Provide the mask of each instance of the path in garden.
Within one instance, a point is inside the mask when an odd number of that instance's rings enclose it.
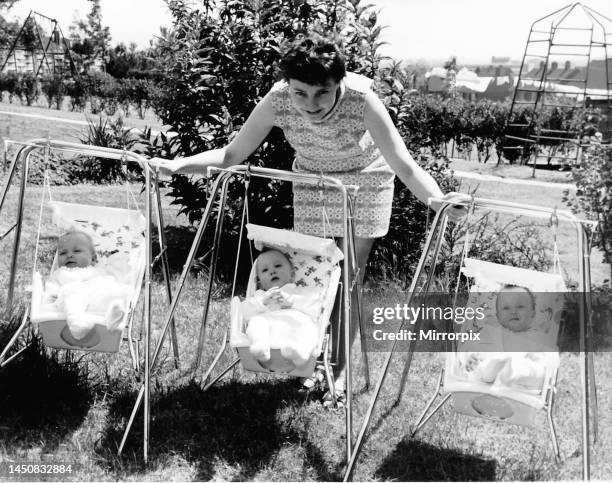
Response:
[[[49,121],[87,126],[89,123],[86,121],[56,117],[39,114],[33,114],[29,113],[19,112],[0,110],[0,115],[6,115],[47,120]],[[161,131],[153,129],[150,131],[155,135],[159,134]],[[129,119],[124,121],[129,124]],[[135,127],[131,127],[131,129],[138,129]]]
[[[454,175],[458,177],[478,180],[487,181],[491,181],[509,184],[513,184],[537,187],[551,187],[563,189],[575,189],[575,185],[570,183],[561,183],[532,180],[518,179],[483,174],[464,171],[453,170]]]

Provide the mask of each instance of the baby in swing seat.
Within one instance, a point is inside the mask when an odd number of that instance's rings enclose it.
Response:
[[[121,274],[125,269],[125,260],[110,261],[104,266],[96,265],[97,257],[91,237],[83,231],[68,231],[59,237],[57,251],[57,269],[52,272],[45,286],[45,303],[54,305],[56,309],[65,313],[67,325],[59,336],[68,344],[89,347],[96,345],[99,341],[99,337],[94,328],[95,324],[105,325],[111,331],[117,329],[123,319],[126,308],[126,295],[130,290],[128,285],[121,282]]]
[[[317,349],[318,331],[316,320],[321,310],[321,290],[313,287],[299,287],[294,284],[294,268],[286,255],[277,250],[269,250],[261,253],[256,260],[256,270],[258,282],[258,289],[254,296],[248,298],[241,303],[242,314],[247,325],[246,332],[249,342],[249,352],[264,366],[271,359],[270,349],[279,349],[283,357],[299,368],[305,365]]]
[[[538,391],[542,388],[547,366],[558,357],[545,333],[534,326],[536,304],[534,295],[528,288],[514,285],[505,285],[499,290],[496,300],[496,315],[500,327],[486,326],[481,332],[481,340],[478,345],[490,344],[490,347],[505,352],[458,352],[459,361],[469,378],[488,384],[496,383],[506,386],[528,391]]]

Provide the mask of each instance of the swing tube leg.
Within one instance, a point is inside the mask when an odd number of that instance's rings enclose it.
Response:
[[[450,394],[446,394],[440,402],[436,406],[420,423],[413,431],[411,434],[411,439],[416,435],[417,431],[427,423],[441,408],[448,400],[451,396]],[[439,394],[435,394],[434,397],[435,398]],[[422,417],[425,415],[423,413]]]
[[[134,405],[129,419],[120,444],[118,450],[118,455],[121,455],[128,436],[130,431],[143,398],[145,390],[145,386],[141,385],[136,401]]]
[[[167,295],[168,303],[171,303],[172,297],[172,292],[170,278],[169,262],[166,248],[167,246],[164,228],[164,221],[162,207],[161,197],[159,189],[159,182],[158,175],[156,172],[155,181],[155,198],[156,214],[158,225],[158,234],[160,249],[163,276]],[[179,355],[178,340],[176,328],[176,322],[173,316],[171,323],[171,339],[175,364],[175,368],[179,369]]]
[[[203,392],[207,391],[212,386],[221,379],[240,362],[240,358],[237,358],[217,376],[212,380],[203,388]]]
[[[355,463],[360,453],[364,440],[365,434],[367,430],[381,390],[388,373],[389,367],[398,341],[394,341],[390,351],[387,356],[384,363],[381,376],[378,381],[365,416],[352,453],[346,469],[343,481],[345,482],[350,481],[354,468]],[[434,254],[434,262],[440,247],[446,226],[446,216],[442,217],[450,205],[445,205],[438,211],[434,220],[421,257],[409,290],[408,305],[412,304],[412,300],[416,287],[416,283],[424,269],[425,262],[433,242],[435,229],[442,218],[441,227],[437,237]],[[413,351],[412,343],[410,340],[408,351]],[[425,290],[428,290],[426,285]]]
[[[146,233],[146,239],[145,255],[146,259],[145,278],[145,290],[144,301],[145,321],[144,376],[144,405],[143,456],[145,464],[148,462],[149,446],[150,420],[150,386],[151,366],[150,362],[151,354],[151,286],[152,244],[151,229],[152,225],[151,210],[152,203],[151,180],[151,174],[149,169],[145,169],[145,206],[146,224],[147,228]]]
[[[30,310],[26,310],[25,314],[19,327],[13,335],[10,340],[5,347],[0,355],[0,367],[4,367],[6,365],[25,350],[24,347],[15,354],[9,358],[5,360],[7,353],[16,342],[21,334],[25,329],[28,323],[29,311]]]
[[[413,430],[411,434],[411,438],[414,438],[416,434],[421,427],[425,425],[442,406],[446,402],[450,396],[447,394],[440,404],[438,404],[430,413],[429,411],[431,408],[437,397],[441,395],[442,379],[443,381],[444,370],[441,370],[438,379],[436,390],[430,399],[416,422]]]
[[[214,368],[218,363],[224,352],[227,346],[228,337],[227,331],[225,335],[220,349],[214,358],[205,374],[201,380],[206,384],[207,381]]]
[[[208,276],[208,287],[202,315],[195,361],[193,367],[193,374],[194,376],[201,363],[205,340],[206,330],[208,315],[216,271],[217,263],[217,257],[218,249],[222,232],[223,220],[225,209],[224,208],[230,176],[226,176],[223,180],[221,188],[221,194],[219,202],[219,208],[214,237]],[[217,192],[210,194],[214,198]]]
[[[439,233],[434,250],[432,260],[432,267],[427,277],[425,285],[425,291],[427,291],[432,282],[434,271],[435,262],[437,259],[446,227],[446,220],[444,220]],[[398,405],[404,391],[407,378],[411,365],[414,353],[413,351],[409,350],[407,355],[407,359],[404,366],[396,399],[394,405]],[[419,318],[415,325],[415,331],[420,330],[421,321]],[[415,274],[415,280],[422,273],[417,271]],[[432,230],[437,226],[434,223]],[[411,293],[413,293],[413,289],[411,289]]]
[[[365,267],[358,267],[354,243],[352,243],[351,258],[351,262],[354,269],[352,276],[356,283],[352,290],[356,290],[356,299],[359,328],[360,335],[361,355],[363,361],[365,384],[365,390],[367,391],[370,387],[370,380],[369,359],[367,349],[365,330],[365,322],[363,317],[362,294],[362,283],[358,282],[360,274],[356,270],[361,270],[365,271]],[[355,238],[354,231],[354,225],[352,221],[353,210],[352,204],[349,204],[349,231],[354,242]]]
[[[551,388],[548,396],[547,409],[547,421],[555,458],[557,462],[560,462],[560,454],[556,432],[552,415],[554,399],[553,395],[556,388]]]
[[[346,433],[346,462],[350,461],[353,448],[352,441],[352,378],[351,355],[351,290],[349,278],[350,262],[349,257],[345,256],[343,262],[344,267],[343,278],[343,316],[344,328],[345,376],[346,404],[345,409]],[[344,236],[342,240],[343,252],[345,254],[354,252],[354,240],[351,233],[351,238],[349,241],[349,216],[353,214],[349,212],[348,195],[346,189],[342,190],[343,200],[343,230]],[[335,392],[335,387],[331,387],[332,393]],[[351,246],[349,252],[349,243]]]
[[[578,235],[578,251],[580,258],[579,268],[580,276],[581,293],[580,300],[580,342],[580,360],[582,397],[581,402],[582,430],[582,445],[583,479],[587,482],[590,478],[590,413],[589,415],[590,404],[589,383],[591,378],[589,369],[589,352],[590,342],[588,338],[587,323],[591,309],[590,300],[587,294],[587,290],[590,295],[590,281],[588,277],[588,256],[585,230],[581,225],[577,225]]]
[[[325,376],[327,384],[331,391],[332,403],[335,407],[336,403],[335,394],[332,369],[330,364],[329,357],[330,344],[329,339],[329,333],[325,338],[323,350],[323,365],[325,369]]]
[[[154,367],[161,351],[165,336],[167,333],[174,314],[188,275],[194,260],[201,241],[204,230],[210,218],[213,206],[213,196],[208,202],[201,222],[197,231],[185,264],[179,280],[176,293],[167,312],[159,340],[151,358],[149,366],[145,366],[145,371],[146,379],[148,379],[150,372]],[[135,402],[132,413],[134,416],[145,399],[146,388],[144,383],[140,390],[139,395]],[[213,193],[217,191],[221,175],[215,181],[213,187]],[[126,439],[131,427],[131,423],[129,423],[125,431],[123,439]],[[148,446],[148,437],[144,442]],[[121,444],[119,452],[124,448]],[[145,410],[145,420],[148,414]]]
[[[589,385],[592,392],[591,404],[591,408],[593,415],[593,442],[596,443],[598,436],[598,409],[597,392],[593,354],[589,343],[586,347],[588,351],[588,356]],[[583,256],[584,264],[584,277],[585,288],[584,292],[586,299],[587,316],[586,317],[586,333],[589,340],[593,340],[593,327],[591,315],[592,313],[591,286],[590,266],[588,253]],[[587,252],[591,249],[585,239],[584,248]]]
[[[9,176],[0,204],[0,209],[4,202],[6,194],[8,190],[10,182],[14,174],[19,159],[23,158],[17,212],[17,216],[13,247],[10,270],[6,303],[6,313],[10,314],[12,310],[16,274],[18,263],[18,254],[20,246],[23,216],[25,191],[29,169],[29,156],[35,147],[27,146],[21,148],[16,156],[14,165]]]

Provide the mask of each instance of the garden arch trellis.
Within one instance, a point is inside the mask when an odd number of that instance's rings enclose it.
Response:
[[[534,154],[534,169],[538,158],[559,159],[564,163],[576,161],[579,155],[583,134],[581,127],[569,121],[578,109],[584,107],[599,108],[607,119],[599,123],[598,127],[608,142],[612,136],[612,24],[611,19],[580,3],[573,3],[533,22],[528,38],[504,134],[505,141],[503,149],[505,157],[513,159],[519,157],[524,161]],[[538,119],[545,119],[552,114],[557,119],[549,123],[540,123]],[[539,63],[538,67],[528,68],[534,61]],[[542,149],[543,145],[550,148],[548,152]],[[521,115],[526,109],[532,112]]]

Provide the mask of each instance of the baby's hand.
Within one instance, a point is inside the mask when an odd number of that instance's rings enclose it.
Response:
[[[282,309],[287,309],[292,307],[293,305],[293,297],[281,291],[279,291],[277,300],[279,303]]]
[[[281,308],[282,297],[278,288],[275,287],[269,290],[264,297],[262,303],[267,307],[272,310]]]
[[[482,357],[477,353],[471,353],[468,357],[464,365],[464,368],[466,372],[471,372],[477,368],[478,366],[482,361]]]

